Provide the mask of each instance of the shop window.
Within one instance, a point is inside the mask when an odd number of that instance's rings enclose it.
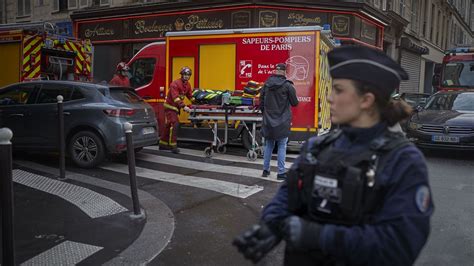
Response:
[[[31,15],[31,0],[18,0],[17,3],[17,15],[21,17],[22,16],[27,16]]]
[[[137,60],[132,63],[131,68],[131,74],[130,83],[133,88],[135,88],[143,86],[150,83],[152,80],[156,62],[157,61],[153,58],[143,58]]]

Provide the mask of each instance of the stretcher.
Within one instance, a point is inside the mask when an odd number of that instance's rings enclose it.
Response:
[[[211,158],[215,152],[221,153],[225,153],[227,149],[228,140],[229,122],[240,122],[249,133],[252,145],[246,156],[248,160],[253,161],[263,154],[263,149],[256,140],[256,136],[257,124],[261,124],[262,120],[262,114],[260,110],[254,106],[211,105],[193,105],[188,119],[195,123],[207,122],[208,125],[213,134],[213,140],[210,147],[204,148],[204,153],[206,157]],[[218,122],[224,122],[224,137],[222,141],[218,134]]]

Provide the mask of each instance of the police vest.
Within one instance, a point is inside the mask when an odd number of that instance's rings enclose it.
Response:
[[[287,181],[289,210],[294,214],[321,223],[343,224],[350,225],[370,223],[375,212],[381,207],[383,200],[384,188],[377,179],[383,169],[387,159],[394,152],[400,148],[412,144],[401,134],[387,131],[361,150],[355,154],[337,151],[331,144],[340,137],[342,131],[337,130],[309,141],[300,156],[306,156],[298,165],[289,171]]]

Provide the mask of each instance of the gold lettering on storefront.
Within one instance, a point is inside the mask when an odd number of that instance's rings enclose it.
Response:
[[[98,36],[110,36],[115,34],[113,33],[115,33],[113,29],[101,27],[102,26],[98,25],[93,29],[86,29],[84,35],[86,38],[90,38]]]
[[[140,20],[135,22],[135,29],[134,31],[135,35],[149,33],[154,33],[159,32],[161,38],[165,34],[163,33],[174,30],[173,29],[172,24],[159,24],[158,25],[156,21],[153,21],[153,24],[146,24],[146,21],[142,20]]]
[[[304,14],[294,13],[289,13],[288,16],[288,20],[292,20],[292,23],[291,21],[290,26],[305,26],[311,24],[320,24],[321,22],[321,18],[319,17],[305,17],[305,15]]]
[[[223,20],[219,19],[200,18],[198,15],[190,15],[188,18],[188,22],[184,24],[184,28],[187,32],[188,31],[195,29],[221,29],[225,26]],[[181,25],[180,29],[181,27],[182,29],[182,23],[183,23],[182,19],[177,19],[176,23],[175,21],[175,26]]]

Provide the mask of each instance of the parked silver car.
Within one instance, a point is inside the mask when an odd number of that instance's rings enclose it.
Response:
[[[66,143],[68,156],[76,165],[86,168],[91,168],[101,163],[107,154],[119,154],[126,151],[126,141],[123,126],[124,122],[130,122],[133,126],[133,142],[136,150],[143,147],[156,144],[158,138],[157,121],[152,107],[141,99],[131,88],[112,87],[80,82],[64,81],[34,81],[14,84],[0,89],[0,126],[7,127],[13,131],[13,137],[12,142],[14,150],[53,151],[58,151],[58,127],[57,96],[61,94],[64,98],[64,111]]]

